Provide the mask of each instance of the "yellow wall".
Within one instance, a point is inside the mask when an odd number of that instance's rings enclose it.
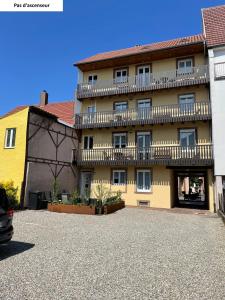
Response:
[[[173,206],[175,190],[173,172],[164,166],[152,166],[152,192],[148,194],[138,193],[135,192],[135,167],[131,166],[127,168],[128,179],[126,186],[114,186],[110,184],[111,170],[110,166],[102,166],[94,168],[94,176],[92,184],[92,193],[97,184],[103,182],[113,191],[120,189],[123,193],[123,197],[127,205],[137,205],[137,200],[150,200],[150,207],[158,207],[169,208]],[[123,131],[128,133],[128,147],[135,147],[135,135],[136,131],[149,130],[152,134],[152,144],[156,146],[165,145],[179,145],[178,134],[178,128],[197,128],[197,141],[198,145],[211,143],[211,139],[210,122],[203,122],[197,121],[195,122],[190,122],[159,125],[132,126],[106,129],[104,128],[91,130],[86,128],[82,132],[82,137],[81,148],[83,148],[83,139],[86,134],[94,137],[94,148],[112,147],[112,132]],[[142,99],[151,99],[153,106],[167,105],[174,104],[178,104],[179,95],[190,93],[194,93],[196,102],[209,102],[209,91],[207,87],[203,85],[194,86],[175,88],[164,90],[149,91],[141,93],[123,95],[119,95],[107,97],[97,97],[90,99],[83,99],[81,112],[86,113],[88,106],[96,106],[96,112],[113,111],[113,102],[127,101],[128,105],[128,109],[135,109],[137,106],[137,100]],[[177,59],[172,58],[158,61],[151,61],[152,73],[167,71],[172,71],[176,69]],[[101,87],[104,87],[104,80],[108,80],[108,84],[113,81],[113,68],[84,72],[83,82],[87,82],[89,75],[98,75],[98,82],[101,82]],[[212,180],[213,176],[211,170],[208,173],[209,205],[210,210],[213,211],[213,184]],[[194,66],[207,64],[206,59],[202,53],[194,55]],[[136,65],[122,66],[120,68],[129,67],[128,75],[132,77],[136,75]]]
[[[124,95],[100,98],[86,99],[82,100],[82,111],[83,113],[87,112],[88,106],[96,106],[96,112],[105,111],[113,111],[113,102],[128,101],[128,109],[135,109],[137,106],[137,100],[144,99],[152,99],[152,106],[178,104],[178,100],[179,95],[190,93],[190,94],[194,93],[195,95],[196,102],[209,102],[209,93],[207,88],[203,86],[198,87],[194,86],[192,87],[186,87],[182,88],[172,89],[157,91],[142,93],[138,93],[134,95]]]
[[[83,148],[83,144],[84,136],[88,135],[93,136],[94,144],[93,148],[103,148],[112,147],[112,132],[128,132],[128,147],[135,147],[135,133],[138,131],[149,130],[152,134],[152,145],[158,146],[163,145],[168,145],[166,146],[175,145],[179,145],[178,134],[178,128],[197,128],[197,135],[198,141],[198,145],[211,143],[209,124],[208,122],[199,122],[192,123],[187,121],[185,124],[179,123],[159,125],[145,125],[144,127],[140,126],[137,126],[129,128],[121,128],[113,129],[115,128],[105,129],[98,129],[92,130],[88,129],[84,129],[82,133],[82,141],[81,148]]]
[[[168,169],[164,166],[141,167],[137,168],[133,166],[125,167],[110,167],[98,166],[94,168],[92,183],[91,186],[91,197],[95,198],[95,191],[97,185],[102,184],[106,187],[112,192],[121,191],[123,200],[125,200],[126,205],[138,206],[138,201],[150,201],[150,207],[159,208],[170,208],[174,207],[176,199],[176,191],[175,187],[176,183],[174,180],[174,174],[172,169]],[[151,192],[147,193],[136,192],[136,169],[146,169],[151,170],[152,177],[152,181]],[[111,183],[112,175],[112,170],[119,170],[117,169],[126,170],[127,174],[127,185],[114,185]],[[208,178],[208,186],[205,187],[208,188],[209,211],[214,212],[214,206],[213,183],[213,177],[212,170],[208,170],[207,174]]]
[[[14,186],[18,188],[18,200],[19,200],[24,174],[25,157],[26,149],[26,132],[27,128],[28,108],[25,109],[17,113],[11,115],[7,117],[0,119],[0,162],[1,160],[0,167],[0,182],[12,180],[14,182]],[[5,134],[7,128],[16,128],[16,133],[15,148],[11,149],[5,149]]]
[[[155,166],[151,168],[147,167],[139,168],[140,169],[150,169],[152,173],[152,189],[150,193],[136,193],[136,182],[135,177],[136,171],[135,167],[131,167],[125,168],[120,167],[119,169],[126,169],[127,171],[127,185],[112,185],[110,181],[111,177],[111,167],[96,167],[94,171],[93,179],[91,187],[92,195],[90,196],[95,197],[94,192],[97,185],[102,183],[107,187],[113,192],[120,190],[122,193],[122,197],[125,201],[127,205],[137,206],[137,201],[140,200],[150,201],[150,207],[165,208],[171,208],[171,184],[172,186],[171,177],[171,171],[164,166]],[[112,169],[118,169],[116,167]]]
[[[172,59],[167,59],[155,61],[150,62],[152,66],[152,72],[155,73],[155,72],[168,71],[175,70],[176,68],[176,58],[170,58]],[[113,68],[105,68],[107,69],[96,70],[94,71],[84,72],[84,82],[87,82],[89,74],[90,75],[98,75],[98,80],[107,80],[112,81],[113,79]],[[205,55],[200,53],[194,55],[194,62],[195,66],[202,65],[206,64],[206,60],[204,56]],[[129,67],[129,76],[135,76],[136,74],[136,66],[139,66],[137,65],[131,65],[129,66],[121,66],[121,68],[125,67]],[[146,66],[149,63],[145,63]]]

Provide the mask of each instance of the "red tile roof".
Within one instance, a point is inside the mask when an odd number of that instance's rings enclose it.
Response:
[[[66,101],[68,102],[64,102],[50,103],[44,106],[35,106],[38,108],[55,116],[62,121],[70,125],[74,125],[74,101]],[[22,106],[19,106],[15,108],[3,116],[2,117],[2,118],[7,117],[13,114],[17,113],[30,106],[26,105]]]
[[[187,37],[179,38],[162,42],[158,42],[156,43],[139,46],[113,51],[97,54],[93,56],[89,57],[78,62],[74,65],[78,65],[88,63],[105,60],[121,57],[126,56],[137,54],[161,50],[169,48],[179,47],[181,46],[199,43],[204,42],[204,38],[202,34],[201,34],[196,35]]]
[[[64,102],[50,103],[44,106],[37,106],[40,108],[45,111],[50,113],[54,115],[62,121],[67,123],[68,124],[73,125],[74,123],[74,101],[67,101],[69,102]]]
[[[212,47],[221,45],[225,45],[225,5],[221,5],[223,6],[219,6],[203,9],[202,8],[203,22],[204,30],[206,41],[208,47]]]
[[[18,106],[7,113],[0,118],[4,118],[19,112],[23,110],[28,107],[30,106],[24,105],[22,106]]]

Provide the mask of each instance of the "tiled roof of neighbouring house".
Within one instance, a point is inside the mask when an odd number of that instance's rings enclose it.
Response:
[[[37,106],[41,109],[54,115],[61,120],[66,123],[72,125],[74,124],[74,105],[75,105],[74,101],[66,101],[68,102],[64,102],[50,103],[46,105],[42,106]]]
[[[203,22],[204,30],[206,41],[208,47],[212,47],[216,46],[225,45],[225,5],[221,5],[223,6],[219,6],[203,9],[202,8]]]
[[[24,105],[22,106],[18,106],[13,109],[4,115],[0,117],[0,118],[4,118],[19,112],[23,110],[28,107],[30,107],[28,105]]]
[[[88,63],[105,60],[116,58],[143,53],[161,50],[169,48],[179,47],[181,46],[194,44],[204,42],[204,38],[202,34],[198,34],[198,35],[191,36],[160,42],[145,45],[139,46],[113,51],[102,53],[100,53],[82,60],[76,63],[76,65],[78,65]]]
[[[55,116],[60,120],[70,125],[74,125],[74,101],[66,101],[68,102],[64,102],[50,103],[44,106],[32,106],[26,105],[22,106],[18,106],[9,112],[2,116],[2,118],[4,118],[19,112],[28,107],[36,107],[50,114]]]

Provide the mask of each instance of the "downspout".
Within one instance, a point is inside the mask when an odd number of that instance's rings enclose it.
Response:
[[[28,109],[27,123],[26,134],[26,144],[25,155],[24,172],[22,186],[20,198],[20,208],[23,209],[24,209],[24,203],[26,191],[27,183],[27,176],[28,156],[28,144],[29,132],[30,114],[30,106]]]

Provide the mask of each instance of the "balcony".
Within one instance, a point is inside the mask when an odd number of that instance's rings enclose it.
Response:
[[[201,65],[196,67],[190,68],[188,73],[186,72],[182,73],[180,70],[173,70],[161,72],[153,73],[144,76],[140,75],[126,77],[119,81],[114,79],[110,80],[99,80],[92,84],[85,82],[78,84],[77,89],[77,98],[80,99],[94,97],[99,97],[113,95],[118,95],[132,93],[149,91],[179,87],[186,86],[202,84],[209,82],[209,73],[207,65]]]
[[[125,148],[104,148],[88,150],[74,150],[74,155],[73,160],[77,165],[82,166],[89,167],[97,165],[115,166],[128,165],[136,165],[140,166],[151,165],[162,165],[185,166],[210,166],[213,164],[212,145],[206,144],[208,145],[198,145],[190,147],[172,146],[153,146],[146,148],[129,147]]]
[[[172,105],[154,106],[150,108],[138,109],[133,109],[121,111],[110,111],[90,113],[83,113],[75,115],[75,127],[76,129],[112,127],[127,126],[136,125],[169,123],[173,122],[196,121],[207,120],[211,119],[211,106],[209,102],[198,102],[192,104]]]

